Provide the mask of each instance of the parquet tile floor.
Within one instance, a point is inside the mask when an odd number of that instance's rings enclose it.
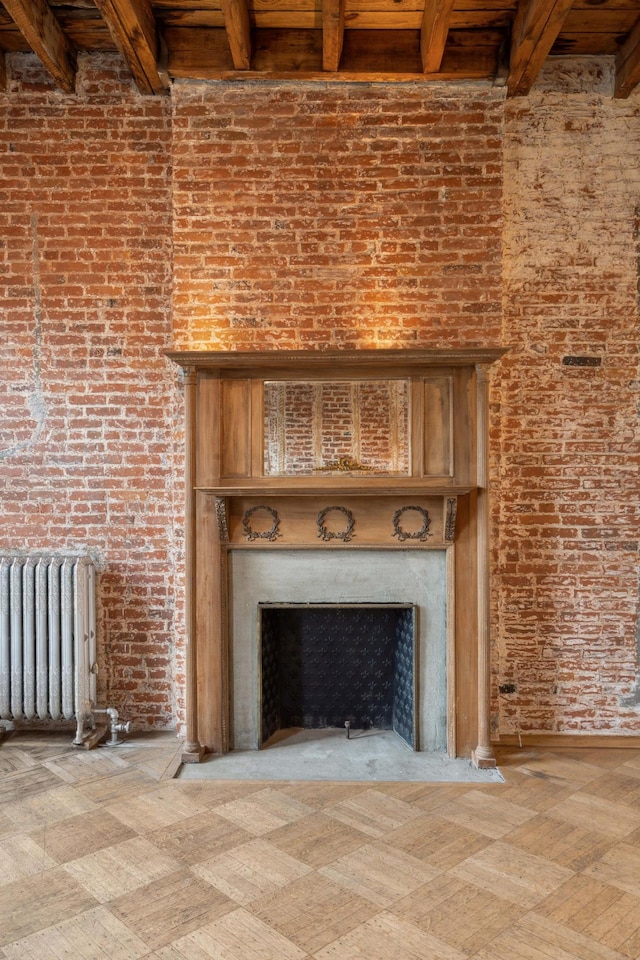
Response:
[[[67,735],[15,733],[0,746],[0,960],[420,960],[638,960],[640,956],[640,750],[586,749],[564,750],[504,749],[498,756],[505,783],[484,784],[240,782],[172,779],[180,746],[172,735],[142,735],[117,748],[75,752]]]

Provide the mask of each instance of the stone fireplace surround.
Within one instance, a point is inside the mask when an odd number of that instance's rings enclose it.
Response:
[[[259,602],[413,602],[419,607],[419,748],[446,749],[450,756],[471,756],[477,767],[494,766],[489,724],[488,401],[490,365],[505,352],[499,348],[446,350],[259,353],[169,353],[185,372],[187,632],[186,736],[183,761],[199,761],[204,753],[224,753],[237,747],[258,747],[256,715],[260,693],[256,636]],[[404,474],[363,473],[346,458],[339,470],[303,476],[265,476],[264,384],[275,381],[378,381],[404,378],[410,394],[409,468]],[[352,533],[345,541],[342,514],[350,519]],[[421,532],[414,520],[428,516]],[[400,511],[404,526],[395,523]]]

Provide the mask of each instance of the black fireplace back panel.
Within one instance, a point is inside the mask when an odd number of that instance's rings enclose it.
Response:
[[[342,727],[349,720],[353,729],[393,729],[412,746],[414,741],[414,611],[410,606],[307,606],[265,606],[261,607],[262,735],[263,743],[279,729],[291,727],[311,728]]]

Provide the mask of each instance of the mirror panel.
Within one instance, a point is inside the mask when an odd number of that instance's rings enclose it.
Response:
[[[265,381],[264,386],[264,475],[271,476],[365,473],[374,475],[409,476],[409,381],[405,379],[387,380],[311,381]]]

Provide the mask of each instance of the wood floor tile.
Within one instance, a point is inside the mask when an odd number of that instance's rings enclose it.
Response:
[[[381,838],[420,815],[422,811],[403,801],[387,795],[374,788],[347,800],[342,801],[324,810],[324,815],[335,819],[373,838]]]
[[[38,793],[12,805],[7,811],[7,815],[12,819],[21,830],[31,831],[40,826],[50,825],[78,815],[87,813],[96,809],[96,805],[90,800],[78,793],[71,786],[59,786],[44,792]]]
[[[41,766],[5,775],[0,780],[0,805],[16,802],[20,803],[32,796],[63,786],[63,781],[52,772]],[[6,812],[8,808],[1,808]]]
[[[0,806],[0,840],[1,840],[14,835],[20,832],[20,828],[17,827],[14,820],[3,812],[3,810]],[[6,809],[10,809],[15,805],[13,803],[5,805]]]
[[[501,934],[476,954],[473,960],[623,960],[623,955],[591,939],[549,919],[530,914],[511,929]]]
[[[584,786],[581,790],[581,794],[597,796],[605,800],[630,807],[636,810],[640,807],[640,777],[629,776],[625,773],[620,772],[620,767],[606,776]]]
[[[195,874],[211,884],[228,897],[241,905],[245,905],[263,895],[306,875],[312,869],[307,865],[295,859],[264,840],[257,839],[233,849],[219,856],[190,867]]]
[[[561,782],[546,776],[534,776],[523,774],[518,777],[517,782],[511,782],[511,777],[500,791],[494,791],[500,798],[524,807],[537,813],[544,813],[548,809],[575,792],[576,787],[566,782]],[[488,786],[488,790],[494,792],[493,786]]]
[[[466,954],[439,941],[434,937],[402,919],[388,913],[382,912],[318,952],[314,956],[314,960],[389,960],[394,957],[403,960],[467,960]]]
[[[452,876],[440,876],[418,889],[389,908],[389,912],[404,919],[431,934],[440,940],[469,954],[474,953],[523,916],[525,909],[495,896],[489,892]]]
[[[148,954],[148,947],[104,907],[97,907],[3,947],[7,960],[78,960],[138,960]]]
[[[615,839],[622,839],[640,826],[640,809],[634,810],[625,804],[614,802],[584,791],[580,791],[545,811],[548,817],[556,818]]]
[[[278,782],[167,779],[179,746],[173,736],[141,737],[113,750],[76,751],[67,735],[50,739],[40,733],[24,739],[13,734],[0,750],[0,918],[0,960],[294,960],[600,960],[640,960],[640,751],[500,749],[500,764],[506,783],[479,784]]]
[[[306,954],[256,917],[241,908],[159,950],[154,956],[154,960],[304,960]]]
[[[494,839],[502,837],[512,829],[525,823],[535,815],[532,811],[496,796],[485,795],[481,790],[472,790],[460,798],[449,803],[440,813],[441,818]]]
[[[572,876],[572,871],[551,863],[543,858],[518,849],[501,841],[496,841],[490,846],[477,853],[452,869],[450,873],[461,879],[475,884],[501,898],[524,907],[534,906]]]
[[[148,839],[159,849],[184,864],[191,865],[216,856],[228,850],[254,839],[252,834],[235,826],[211,810],[148,834]]]
[[[361,782],[335,782],[313,781],[296,781],[279,786],[280,791],[295,800],[314,808],[319,809],[336,804],[341,801],[349,799],[369,789],[369,784]]]
[[[13,883],[17,880],[41,873],[45,870],[55,866],[55,862],[36,841],[27,836],[18,835],[4,840],[0,842],[0,886]]]
[[[134,769],[129,768],[114,776],[105,777],[79,784],[76,788],[78,793],[97,804],[106,805],[118,802],[127,802],[143,793],[157,789],[157,782],[149,776]]]
[[[6,944],[24,937],[69,918],[97,905],[96,899],[61,868],[55,868],[20,881],[0,887],[0,944]]]
[[[550,752],[531,751],[526,758],[522,759],[516,768],[532,776],[539,777],[546,777],[558,784],[562,785],[566,784],[576,787],[590,782],[603,775],[603,769],[594,764],[590,764],[583,759],[578,759],[564,755],[554,755]]]
[[[26,751],[11,744],[11,741],[4,741],[0,753],[0,776],[5,776],[12,773],[21,772],[37,767],[40,763],[39,759],[30,752]]]
[[[588,876],[574,876],[544,902],[536,907],[535,913],[553,920],[589,937],[633,960],[640,957],[640,897],[634,896]]]
[[[135,832],[127,827],[121,822],[102,809],[97,809],[81,815],[70,818],[55,824],[55,829],[41,828],[31,832],[30,836],[58,863],[62,864],[82,857],[136,836]]]
[[[179,866],[175,860],[162,853],[146,839],[142,837],[135,837],[65,864],[63,869],[95,897],[100,903],[104,903],[126,893],[130,892],[155,880],[177,870]]]
[[[618,772],[625,776],[636,778],[640,778],[640,752],[631,755],[627,754],[623,763],[617,768]]]
[[[237,904],[230,900],[209,884],[186,869],[169,875],[114,900],[109,903],[110,911],[152,949],[157,949],[237,909]]]
[[[321,813],[316,813],[269,833],[269,842],[290,855],[314,868],[326,865],[343,855],[354,850],[368,842],[368,838],[363,833]]]
[[[624,843],[620,843],[613,847],[598,861],[590,866],[585,872],[588,875],[626,891],[640,898],[640,847]]]
[[[369,844],[335,861],[331,865],[321,868],[319,872],[348,891],[362,897],[383,908],[389,906],[438,875],[438,870],[413,857],[382,842]]]
[[[437,815],[426,817],[422,816],[394,832],[391,839],[394,847],[402,850],[442,871],[447,870],[488,846],[491,842],[490,838],[470,829],[461,830],[458,825]]]
[[[296,882],[252,902],[247,909],[310,955],[351,930],[375,914],[377,909],[370,901],[351,893],[318,873],[311,873]]]
[[[215,812],[229,821],[235,826],[240,827],[256,836],[262,836],[270,832],[311,813],[312,808],[289,797],[277,790],[269,788],[252,795],[245,799],[239,799],[216,807]]]
[[[129,769],[129,765],[123,760],[116,750],[104,748],[90,751],[76,751],[72,754],[45,761],[43,765],[66,783],[75,785],[84,782],[115,775]]]
[[[178,778],[172,782],[172,786],[179,795],[187,797],[200,806],[205,806],[210,809],[214,809],[223,804],[229,803],[235,800],[247,798],[273,786],[271,782],[266,783],[261,781],[203,780],[182,780]]]
[[[444,808],[450,803],[462,797],[470,788],[470,784],[414,784],[415,790],[412,790],[410,797],[405,797],[405,801],[410,804],[418,813],[435,813]],[[393,796],[395,792],[392,787],[387,786],[382,788],[380,792]]]
[[[106,805],[106,811],[136,832],[142,834],[168,826],[195,816],[205,815],[206,809],[187,797],[175,792],[169,785],[163,788],[147,792],[137,797],[130,798],[126,804],[119,803]]]
[[[545,816],[538,816],[512,831],[505,838],[509,844],[534,854],[543,852],[545,859],[576,871],[582,870],[601,857],[616,843],[612,838],[564,821]]]

